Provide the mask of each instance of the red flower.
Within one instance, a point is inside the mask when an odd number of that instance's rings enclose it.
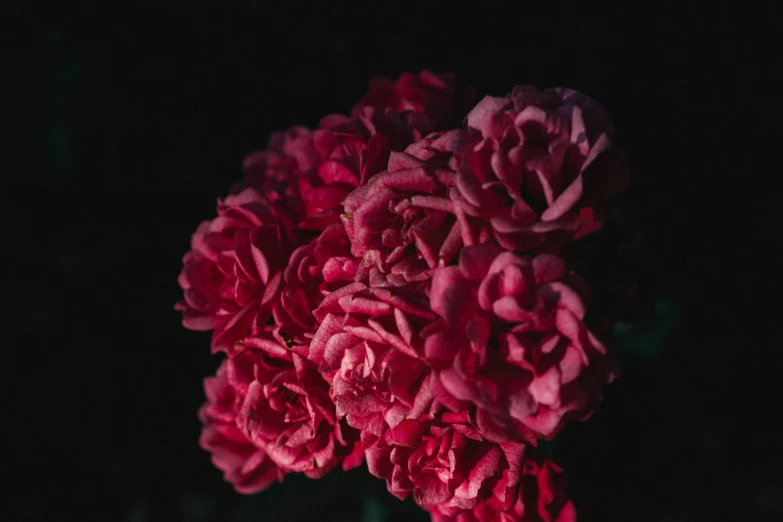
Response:
[[[537,453],[529,450],[524,457],[522,468],[522,476],[511,506],[502,506],[492,500],[480,504],[453,517],[445,515],[437,511],[432,512],[432,522],[576,522],[576,512],[573,504],[564,492],[566,484],[560,468]]]
[[[466,413],[446,413],[417,420],[406,419],[379,437],[366,433],[362,434],[369,469],[372,474],[386,480],[388,490],[402,500],[412,493],[416,502],[427,510],[453,516],[486,503],[500,507],[509,507],[514,504],[521,475],[521,467],[526,448],[525,443],[515,442],[497,444],[485,441]]]
[[[280,293],[283,271],[289,250],[287,237],[279,225],[278,217],[266,199],[253,189],[247,189],[237,195],[233,195],[218,203],[218,218],[202,223],[192,238],[192,249],[183,259],[184,267],[178,281],[184,292],[184,300],[174,307],[183,312],[183,325],[194,330],[215,330],[212,339],[212,351],[230,351],[235,342],[248,335],[256,334],[264,328]]]
[[[490,244],[463,248],[458,266],[436,268],[432,281],[431,306],[443,319],[441,325],[429,329],[425,347],[426,358],[436,372],[431,384],[436,398],[455,412],[475,406],[478,427],[487,439],[500,442],[519,438],[553,437],[569,419],[586,419],[599,399],[602,385],[613,378],[604,347],[583,322],[587,289],[583,280],[570,271],[562,259],[545,253],[533,258],[502,251]]]
[[[361,283],[355,283],[328,297],[314,313],[322,322],[310,345],[309,359],[319,365],[319,370],[331,386],[330,396],[335,404],[338,417],[344,417],[351,426],[379,436],[389,427],[394,427],[405,418],[415,418],[427,412],[432,404],[432,396],[425,384],[430,369],[418,358],[423,351],[423,337],[420,332],[437,317],[419,302],[427,302],[419,287],[395,288],[395,293],[379,288],[370,289]]]
[[[376,77],[369,82],[369,91],[353,109],[352,114],[355,118],[367,106],[379,109],[394,109],[400,112],[413,110],[416,127],[424,134],[459,126],[474,100],[475,92],[472,87],[459,87],[455,76],[450,74],[437,75],[425,69],[418,74],[404,73],[396,81],[387,77]]]
[[[519,86],[504,98],[486,97],[467,115],[466,123],[472,134],[464,150],[457,183],[458,190],[453,194],[454,204],[460,212],[489,221],[499,244],[508,249],[520,252],[556,251],[567,239],[581,237],[600,228],[602,203],[623,190],[628,182],[624,153],[612,145],[612,126],[602,107],[595,101],[576,91],[560,88],[541,91],[529,86]]]
[[[336,419],[333,405],[329,397],[329,387],[312,363],[286,349],[281,340],[270,327],[261,337],[248,338],[244,343],[247,348],[228,361],[229,378],[239,397],[236,420],[238,427],[255,446],[263,448],[271,459],[284,470],[302,472],[312,478],[321,477],[341,462],[345,470],[362,463],[362,449],[357,432]]]
[[[362,258],[366,264],[375,264],[381,272],[390,274],[397,284],[427,278],[429,269],[449,261],[461,245],[462,231],[453,213],[453,203],[448,197],[448,189],[456,184],[456,151],[461,150],[464,134],[460,129],[441,134],[435,134],[407,148],[404,153],[391,153],[387,170],[378,174],[345,198],[343,221],[352,243],[352,253],[358,258]]]
[[[223,471],[225,480],[231,483],[238,492],[248,494],[255,493],[267,488],[276,481],[282,481],[285,472],[274,463],[263,449],[254,445],[236,425],[237,405],[238,396],[235,389],[229,385],[227,375],[227,365],[225,360],[220,366],[215,377],[209,377],[204,380],[204,387],[208,400],[199,410],[199,418],[204,426],[199,440],[201,447],[212,454],[212,462],[219,469]]]

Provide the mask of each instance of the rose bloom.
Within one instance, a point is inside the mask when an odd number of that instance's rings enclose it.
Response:
[[[238,186],[240,190],[252,186],[273,205],[287,229],[290,230],[301,221],[304,211],[303,204],[299,189],[299,181],[306,173],[317,167],[321,159],[315,147],[312,131],[302,126],[295,126],[284,132],[276,132],[271,135],[265,150],[249,154],[243,161],[244,179]]]
[[[288,236],[279,224],[278,216],[267,200],[254,189],[249,188],[236,195],[229,196],[222,201],[218,200],[218,218],[201,224],[192,238],[190,251],[184,257],[179,283],[184,292],[184,300],[176,305],[176,309],[182,311],[184,327],[195,330],[213,330],[212,351],[231,351],[236,341],[262,331],[271,315],[273,305],[278,299],[283,279],[283,272],[290,249]]]
[[[379,109],[394,109],[400,112],[413,111],[417,128],[424,134],[459,126],[475,99],[475,90],[471,87],[459,87],[456,77],[450,73],[437,75],[426,69],[417,74],[405,72],[396,80],[386,77],[377,77],[370,80],[368,92],[353,109],[352,114],[355,117],[367,107]]]
[[[388,490],[402,500],[412,493],[414,500],[426,510],[446,516],[455,516],[468,510],[510,510],[517,503],[524,468],[527,464],[529,448],[523,442],[491,443],[483,437],[467,412],[445,412],[416,419],[405,419],[394,428],[389,428],[380,437],[364,432],[362,437],[371,474],[386,480]]]
[[[312,478],[320,478],[340,463],[345,470],[361,464],[363,456],[358,432],[336,419],[334,407],[329,397],[329,385],[318,372],[316,366],[286,347],[283,339],[270,326],[262,336],[248,338],[244,342],[245,349],[227,361],[229,380],[238,395],[236,419],[237,426],[254,445],[264,449],[269,458],[284,470],[302,472]]]
[[[201,447],[212,454],[212,462],[219,469],[223,471],[225,480],[231,483],[239,493],[252,494],[267,488],[276,481],[282,481],[285,472],[272,461],[264,449],[254,445],[236,425],[238,393],[228,382],[228,368],[225,360],[220,366],[215,376],[204,379],[204,387],[208,401],[199,410],[198,414],[203,426],[199,442]]]
[[[303,203],[303,228],[318,230],[331,223],[339,223],[339,217],[343,211],[341,202],[352,190],[365,183],[371,176],[385,168],[390,153],[394,150],[401,150],[420,136],[411,124],[411,114],[403,115],[391,109],[384,111],[367,107],[352,119],[340,114],[333,114],[323,118],[313,136],[313,141],[319,160],[315,168],[307,170],[298,179],[298,187]]]
[[[490,244],[463,248],[457,266],[439,267],[434,271],[430,299],[432,310],[443,318],[439,325],[429,329],[425,345],[425,358],[433,368],[432,388],[436,399],[454,411],[475,408],[477,425],[483,436],[492,441],[503,442],[523,437],[529,439],[553,437],[568,420],[587,418],[600,398],[602,386],[614,378],[611,361],[604,347],[583,322],[589,290],[584,281],[570,270],[562,259],[552,255],[518,256]]]
[[[456,129],[443,134],[434,134],[410,146],[402,153],[392,153],[386,170],[374,176],[364,185],[353,191],[344,201],[345,212],[342,219],[352,243],[352,253],[366,264],[373,264],[393,279],[395,284],[429,278],[429,270],[440,264],[448,263],[462,244],[462,231],[454,213],[453,202],[448,198],[449,191],[456,183],[457,152],[461,149],[464,138],[463,131]]]
[[[335,405],[338,417],[344,417],[350,426],[380,436],[388,426],[394,427],[405,418],[415,418],[427,412],[432,404],[432,395],[426,383],[430,368],[420,359],[424,341],[422,333],[437,316],[428,309],[426,295],[421,285],[415,284],[393,289],[369,288],[359,281],[326,298],[314,314],[322,323],[311,343],[308,358],[319,365],[319,371],[330,384],[330,396]]]
[[[577,520],[575,507],[565,492],[566,482],[561,469],[538,453],[529,448],[522,465],[522,476],[511,506],[500,505],[491,499],[454,516],[445,515],[436,510],[432,512],[432,522],[573,522]]]
[[[518,86],[504,98],[487,96],[466,116],[466,124],[472,135],[463,152],[456,190],[451,196],[459,213],[484,220],[490,224],[497,242],[505,248],[522,253],[535,252],[556,252],[565,241],[586,235],[600,228],[604,202],[623,190],[628,182],[625,154],[612,143],[613,127],[604,110],[597,102],[574,90],[561,88],[540,91],[530,86]]]
[[[313,315],[313,310],[317,309],[325,297],[353,282],[359,262],[351,256],[349,240],[342,225],[338,223],[328,226],[315,238],[292,253],[284,273],[284,283],[279,302],[273,306],[273,317],[277,326],[299,345],[307,345],[320,324]]]

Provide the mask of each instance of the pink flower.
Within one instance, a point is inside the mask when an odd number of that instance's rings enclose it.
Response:
[[[274,206],[288,231],[302,219],[303,208],[299,188],[300,179],[308,172],[316,167],[320,161],[320,157],[315,148],[312,132],[305,127],[296,126],[286,131],[272,134],[265,150],[252,153],[243,160],[245,179],[240,188],[253,187]]]
[[[426,383],[430,371],[420,358],[423,348],[423,337],[421,333],[436,317],[426,306],[426,296],[418,285],[394,289],[394,293],[383,288],[367,288],[363,283],[355,283],[326,298],[314,314],[322,322],[310,345],[309,359],[319,365],[319,371],[330,384],[330,396],[336,407],[337,417],[344,417],[352,427],[380,436],[389,426],[394,427],[405,418],[415,418],[427,412],[432,404],[432,396]]]
[[[370,473],[386,480],[388,490],[402,500],[412,493],[415,501],[426,510],[452,516],[485,504],[510,508],[516,498],[526,446],[520,442],[497,444],[486,441],[477,429],[466,412],[458,413],[445,412],[439,415],[405,420],[379,437],[366,433],[362,434]]]
[[[612,144],[613,127],[603,109],[598,103],[579,92],[561,88],[540,91],[530,86],[518,86],[504,98],[486,96],[467,116],[466,123],[473,136],[464,149],[456,191],[453,195],[455,207],[462,213],[490,222],[496,241],[505,248],[520,252],[555,252],[567,239],[581,237],[600,228],[603,202],[622,191],[628,183],[625,154]]]
[[[174,307],[183,312],[183,325],[194,330],[215,330],[212,339],[212,351],[230,351],[236,341],[261,331],[271,315],[272,307],[278,298],[283,278],[282,272],[289,250],[287,237],[279,225],[278,217],[266,199],[251,188],[218,202],[218,218],[202,223],[192,238],[192,250],[185,255],[179,283],[184,292],[184,300]]]
[[[531,257],[505,252],[490,244],[463,248],[457,266],[441,267],[434,271],[430,300],[432,309],[444,319],[439,326],[430,328],[425,345],[425,357],[434,370],[432,387],[435,398],[454,411],[476,407],[477,426],[487,439],[502,442],[519,438],[552,438],[568,420],[587,418],[599,399],[602,385],[612,380],[611,363],[601,342],[589,331],[584,322],[587,289],[583,280],[570,271],[562,259],[548,254]]]
[[[219,469],[223,471],[225,480],[231,483],[239,493],[252,494],[267,488],[276,481],[282,481],[285,472],[272,461],[263,449],[253,445],[236,425],[237,405],[238,396],[235,390],[228,384],[227,366],[225,360],[220,366],[215,377],[209,377],[204,380],[204,387],[208,400],[199,410],[199,418],[204,426],[199,440],[201,447],[212,454],[212,462]]]
[[[264,449],[269,458],[286,471],[303,472],[311,478],[320,478],[341,462],[345,470],[361,464],[363,457],[358,432],[336,419],[333,405],[329,397],[329,386],[312,363],[286,349],[285,345],[272,329],[268,328],[262,336],[249,338],[244,341],[246,348],[228,361],[229,380],[240,398],[237,407],[236,423],[244,435],[256,446]]]
[[[279,302],[274,305],[273,310],[275,324],[299,345],[308,344],[319,324],[313,316],[313,310],[319,307],[324,298],[353,281],[359,263],[351,255],[349,241],[342,224],[328,225],[315,239],[298,248],[292,253],[284,273],[284,283]]]
[[[523,459],[521,480],[516,490],[516,495],[512,497],[513,504],[509,506],[500,505],[491,499],[455,516],[448,516],[436,511],[432,512],[432,522],[576,522],[576,512],[573,504],[565,493],[566,482],[559,467],[539,454],[529,450]]]
[[[303,216],[305,220],[301,227],[309,229],[322,229],[328,224],[339,223],[343,198],[355,188],[363,184],[374,174],[385,168],[390,152],[394,150],[400,150],[419,137],[410,124],[410,119],[392,110],[376,110],[368,107],[351,119],[339,114],[332,114],[322,119],[318,130],[313,133],[314,146],[319,156],[318,165],[299,178],[299,190],[304,203]]]
[[[404,73],[396,81],[386,77],[376,77],[370,81],[368,94],[353,108],[352,114],[355,118],[367,106],[379,109],[390,108],[400,112],[411,111],[415,114],[414,120],[418,129],[424,134],[459,126],[474,100],[476,91],[471,87],[459,87],[455,76],[450,74],[437,75],[424,69],[418,74]]]
[[[345,198],[343,221],[352,243],[352,253],[366,263],[375,264],[381,272],[390,274],[400,282],[426,279],[430,269],[451,259],[462,244],[462,230],[453,212],[453,205],[448,196],[449,188],[455,185],[457,160],[454,153],[462,148],[464,133],[460,129],[434,135],[410,146],[402,153],[392,153],[386,170],[376,175]]]

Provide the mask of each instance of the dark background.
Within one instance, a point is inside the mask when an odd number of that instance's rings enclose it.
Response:
[[[3,389],[3,462],[5,520],[205,521],[368,520],[427,520],[411,502],[399,502],[362,469],[314,481],[294,476],[253,498],[235,494],[196,443],[201,428],[194,412],[203,400],[201,378],[214,372],[219,360],[208,352],[209,335],[185,331],[172,307],[181,296],[176,280],[191,233],[201,220],[213,218],[215,202],[241,174],[241,158],[264,145],[269,132],[296,124],[314,125],[328,112],[348,112],[375,74],[396,77],[405,71],[453,72],[484,94],[502,95],[516,84],[576,87],[604,103],[615,122],[618,140],[630,150],[633,173],[631,196],[644,233],[644,299],[684,304],[684,314],[667,342],[652,339],[659,356],[627,355],[624,377],[608,388],[604,404],[590,421],[569,427],[552,450],[567,472],[581,521],[660,521],[783,520],[780,438],[773,428],[780,417],[780,335],[774,319],[780,266],[765,267],[778,235],[760,232],[772,222],[774,207],[760,204],[762,194],[772,192],[773,169],[752,167],[752,161],[775,150],[741,144],[759,124],[739,123],[746,116],[772,115],[780,107],[758,51],[772,46],[774,33],[738,23],[737,13],[717,2],[705,9],[687,6],[597,11],[592,8],[512,11],[482,2],[469,8],[443,3],[430,6],[384,3],[373,14],[333,3],[164,1],[107,6],[3,4],[13,29],[3,34],[4,83],[1,168],[2,192],[3,341],[0,356]]]

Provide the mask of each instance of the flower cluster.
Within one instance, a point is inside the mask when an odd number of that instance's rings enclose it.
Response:
[[[243,163],[245,177],[217,207],[217,217],[197,227],[179,279],[185,299],[176,305],[188,329],[213,331],[211,349],[226,355],[215,376],[205,379],[207,401],[198,412],[203,425],[201,444],[239,493],[255,493],[297,471],[317,479],[337,466],[350,470],[365,461],[371,474],[386,481],[389,492],[402,499],[410,496],[438,522],[574,521],[575,508],[565,494],[563,472],[538,449],[537,442],[555,437],[569,421],[587,419],[600,401],[603,387],[618,374],[606,333],[618,314],[616,306],[591,316],[596,293],[604,293],[584,267],[611,266],[610,259],[590,260],[594,242],[612,222],[611,204],[628,183],[625,154],[613,142],[612,124],[600,104],[578,91],[517,86],[505,97],[486,97],[471,108],[474,90],[459,86],[454,77],[425,72],[375,80],[350,115],[330,114],[314,129],[295,127],[273,135],[265,149],[249,155]],[[631,300],[626,285],[622,301]]]

